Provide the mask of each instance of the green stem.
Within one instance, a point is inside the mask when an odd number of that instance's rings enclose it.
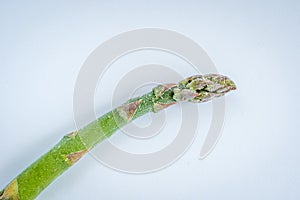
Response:
[[[140,97],[135,98],[114,109],[81,129],[73,132],[63,137],[59,143],[32,164],[20,174],[0,192],[0,200],[29,200],[33,199],[51,183],[55,179],[70,167],[92,148],[101,141],[110,136],[120,128],[135,119],[149,112],[157,112],[180,101],[200,102],[204,102],[216,97],[222,96],[227,92],[235,89],[235,84],[225,76],[211,74],[203,76],[199,75],[190,77],[177,84],[169,84],[157,86],[150,92]]]

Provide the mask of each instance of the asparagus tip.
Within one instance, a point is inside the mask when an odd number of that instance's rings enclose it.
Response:
[[[189,77],[178,83],[177,87],[174,90],[174,99],[177,101],[183,101],[185,100],[196,103],[205,102],[210,100],[214,98],[222,96],[229,92],[233,90],[236,90],[237,88],[235,84],[231,79],[226,76],[217,74],[208,74],[206,75],[197,75]]]

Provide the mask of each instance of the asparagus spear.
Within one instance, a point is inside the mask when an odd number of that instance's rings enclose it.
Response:
[[[217,97],[219,97],[232,90],[236,89],[234,82],[225,76],[214,74],[196,75],[185,79],[177,84],[170,84],[160,85],[152,89],[152,91],[142,96],[131,99],[125,103],[102,116],[81,129],[66,135],[61,139],[59,143],[33,163],[6,186],[0,193],[0,200],[30,200],[36,198],[38,194],[46,188],[51,182],[74,164],[85,154],[97,144],[114,133],[121,127],[135,119],[149,112],[157,112],[180,101],[187,101],[196,103],[205,102]]]

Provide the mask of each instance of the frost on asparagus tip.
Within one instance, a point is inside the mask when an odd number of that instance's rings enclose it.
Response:
[[[209,74],[205,75],[197,75],[187,78],[180,82],[176,88],[174,88],[174,94],[173,98],[177,101],[185,101],[185,100],[196,103],[205,102],[217,97],[223,96],[226,93],[232,90],[236,90],[236,86],[232,80],[225,76],[217,74]]]

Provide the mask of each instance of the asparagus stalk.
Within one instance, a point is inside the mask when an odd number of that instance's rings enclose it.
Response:
[[[69,168],[98,143],[110,136],[120,128],[135,119],[149,112],[157,112],[169,106],[181,101],[187,101],[196,103],[205,102],[214,98],[219,97],[232,90],[236,89],[235,84],[228,77],[215,74],[209,74],[207,75],[198,75],[187,78],[177,84],[170,84],[160,85],[152,89],[152,91],[142,96],[131,99],[125,103],[102,116],[81,129],[65,135],[53,148],[38,159],[7,185],[0,193],[0,200],[32,200],[52,182],[56,178]]]

